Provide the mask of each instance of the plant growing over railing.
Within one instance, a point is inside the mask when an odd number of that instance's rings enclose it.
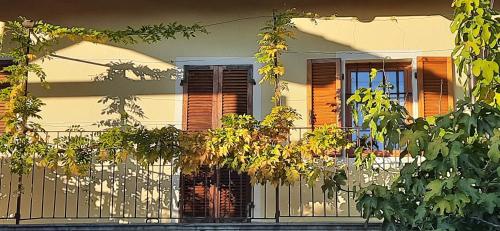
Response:
[[[458,101],[456,110],[445,115],[426,118],[410,118],[405,108],[392,101],[381,89],[374,90],[366,89],[359,90],[348,100],[353,104],[361,104],[360,110],[364,118],[363,127],[370,129],[372,137],[383,143],[386,151],[401,149],[401,158],[409,156],[412,160],[401,169],[398,177],[388,186],[373,184],[361,190],[358,200],[357,207],[368,221],[373,216],[384,221],[384,230],[495,230],[499,228],[500,198],[499,192],[500,172],[500,138],[500,112],[497,97],[500,90],[498,84],[498,25],[497,12],[491,9],[491,1],[457,0],[453,4],[455,11],[455,19],[452,25],[452,31],[457,31],[456,48],[454,52],[458,72],[465,74],[468,91],[475,99],[475,103],[468,100]]]
[[[260,83],[267,82],[274,86],[274,93],[272,100],[275,104],[275,106],[281,106],[282,104],[281,100],[282,92],[288,89],[286,83],[281,81],[285,73],[285,67],[284,67],[281,59],[281,55],[288,50],[288,40],[294,38],[294,33],[295,25],[292,20],[294,18],[301,17],[314,18],[312,19],[319,17],[316,14],[299,12],[294,9],[290,9],[282,12],[274,11],[271,19],[266,22],[259,35],[260,39],[258,43],[259,46],[258,51],[255,56],[258,62],[264,65],[259,70],[259,74],[263,76]]]
[[[75,126],[67,130],[69,136],[56,137],[51,144],[46,145],[46,150],[43,151],[41,156],[43,157],[39,164],[46,166],[51,169],[61,168],[66,175],[83,175],[88,172],[93,158],[97,155],[96,143],[92,136],[87,134],[86,135],[82,135],[83,130],[77,126]]]
[[[282,106],[274,107],[272,112],[261,121],[256,120],[251,116],[230,114],[223,117],[221,127],[208,131],[205,138],[207,147],[197,149],[201,152],[193,152],[194,156],[186,156],[188,160],[196,159],[195,165],[200,166],[206,165],[210,166],[227,167],[249,175],[253,184],[265,184],[269,182],[275,185],[291,185],[298,181],[302,174],[310,185],[314,185],[318,179],[325,178],[325,190],[336,188],[344,183],[345,177],[343,166],[335,161],[336,156],[343,150],[351,147],[352,143],[347,137],[347,132],[333,125],[323,126],[305,134],[305,138],[294,141],[290,140],[292,125],[300,116],[293,108]],[[196,170],[196,166],[189,169]]]
[[[7,22],[5,29],[5,38],[16,48],[0,54],[0,56],[11,58],[14,64],[3,69],[10,74],[2,81],[10,85],[2,90],[2,99],[7,101],[7,112],[1,117],[6,123],[6,131],[4,135],[2,146],[10,153],[13,173],[22,174],[29,170],[34,156],[40,156],[43,152],[37,154],[25,152],[25,149],[29,146],[46,145],[43,139],[39,139],[38,131],[43,131],[39,124],[33,122],[32,119],[40,119],[39,113],[43,104],[41,100],[30,94],[27,89],[27,84],[29,73],[33,74],[45,85],[46,75],[39,64],[29,62],[38,55],[42,58],[51,53],[51,47],[59,41],[64,39],[77,40],[84,40],[96,42],[111,42],[129,44],[141,41],[148,43],[158,42],[162,39],[173,39],[179,34],[187,38],[193,37],[199,32],[206,33],[205,28],[199,25],[186,26],[175,23],[143,26],[137,29],[129,27],[124,30],[99,30],[76,27],[65,27],[49,24],[39,20],[35,22],[20,18],[20,20]],[[68,138],[65,143],[73,143],[74,139]],[[15,148],[12,144],[18,144]]]
[[[98,30],[75,27],[64,27],[50,24],[39,21],[34,22],[20,17],[20,20],[7,22],[5,28],[5,38],[14,49],[0,53],[0,57],[11,58],[14,64],[2,69],[10,74],[1,82],[9,85],[2,89],[0,96],[1,100],[7,101],[6,110],[2,117],[6,124],[6,131],[0,138],[0,149],[9,158],[12,172],[18,174],[18,191],[16,219],[16,223],[19,223],[20,196],[22,192],[22,175],[30,171],[37,158],[47,155],[48,161],[61,161],[65,163],[67,168],[66,173],[80,172],[82,168],[77,167],[78,163],[86,163],[88,159],[83,153],[82,144],[88,140],[81,138],[73,138],[61,139],[57,141],[66,149],[62,151],[62,158],[59,150],[47,152],[49,148],[45,140],[41,139],[39,132],[43,131],[40,125],[32,120],[40,118],[39,113],[43,104],[37,97],[29,94],[27,87],[30,74],[39,79],[43,85],[47,85],[45,80],[46,76],[40,65],[31,62],[38,54],[42,59],[51,52],[51,46],[64,39],[77,40],[84,40],[96,42],[110,42],[130,44],[140,41],[151,43],[164,39],[174,38],[178,33],[187,38],[193,37],[198,32],[206,32],[205,28],[196,24],[191,26],[185,26],[175,23],[166,25],[162,24],[142,27],[138,29],[129,27],[124,30],[113,31],[109,30]]]

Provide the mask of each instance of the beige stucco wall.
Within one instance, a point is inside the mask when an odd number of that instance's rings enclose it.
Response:
[[[302,6],[307,10],[320,12],[324,15],[339,14],[335,19],[313,22],[308,19],[296,19],[296,39],[290,41],[290,51],[282,56],[286,71],[285,79],[290,89],[284,95],[286,104],[296,108],[303,116],[302,120],[297,121],[296,126],[306,126],[307,116],[306,79],[307,59],[341,57],[343,61],[368,60],[412,60],[415,69],[417,56],[449,56],[453,47],[453,36],[449,30],[450,14],[449,4],[433,1],[422,2],[382,1],[335,1],[293,1],[289,5],[273,2],[270,6],[261,2],[251,4],[247,3],[228,5],[214,3],[217,7],[205,7],[207,3],[184,3],[175,4],[161,3],[129,4],[136,1],[104,1],[93,8],[87,1],[80,6],[46,0],[35,3],[37,7],[25,8],[17,3],[8,4],[8,13],[0,17],[4,21],[19,15],[26,15],[65,25],[72,25],[102,28],[122,28],[127,25],[137,25],[176,21],[187,24],[192,23],[210,24],[235,19],[265,15],[270,16],[272,7],[283,8]],[[29,91],[41,97],[46,104],[41,114],[43,119],[39,121],[47,130],[63,130],[77,123],[87,130],[101,129],[94,124],[113,116],[100,114],[106,105],[97,102],[105,96],[123,98],[137,95],[137,103],[143,109],[145,117],[138,119],[146,126],[153,127],[168,124],[181,125],[182,97],[178,95],[182,65],[212,62],[221,64],[226,63],[255,64],[252,58],[257,49],[257,35],[266,18],[253,18],[208,26],[209,34],[201,34],[194,38],[163,41],[155,44],[139,44],[128,46],[113,44],[96,44],[88,42],[65,42],[55,48],[56,58],[37,60],[46,72],[51,88],[47,90],[41,88],[35,80],[31,80]],[[254,106],[259,118],[271,110],[271,87],[255,85],[254,91],[261,92],[255,97]],[[304,214],[312,214],[312,203],[319,214],[323,212],[323,195],[319,187],[314,187],[315,198],[313,202],[311,190],[304,192],[303,197],[306,201],[302,204]],[[2,172],[0,211],[6,211],[9,179],[8,169],[5,165]],[[274,216],[274,208],[262,206],[264,195],[273,205],[274,191],[269,189],[266,196],[261,189],[255,211],[262,215],[265,208],[269,217]],[[109,76],[109,68],[125,68],[126,80],[120,75],[112,75],[113,80],[95,81],[95,76]],[[299,187],[294,185],[291,189],[292,214],[298,215],[300,206],[297,201]],[[64,205],[65,189],[58,187],[57,209]],[[157,73],[162,79],[152,80],[147,76],[143,81],[137,76],[143,73]],[[281,189],[282,206],[286,205],[288,198],[288,187]],[[347,210],[345,195],[340,195],[341,215]],[[353,177],[365,182],[372,178],[352,172]],[[43,173],[39,168],[35,173],[35,183],[43,180]],[[14,203],[11,199],[8,216],[12,216]],[[53,214],[52,204],[44,209],[47,214]],[[27,202],[23,204],[23,215],[29,210]],[[459,86],[455,83],[455,93],[461,94]],[[45,179],[53,184],[54,174]],[[355,211],[354,201],[350,201],[351,212]],[[327,214],[334,213],[329,202]],[[75,198],[75,190],[70,193],[70,201]],[[53,191],[54,187],[49,184],[46,190]],[[72,204],[70,210],[74,213],[76,204]],[[99,178],[95,187],[99,187],[102,182]],[[59,181],[66,181],[65,177],[58,176]],[[108,6],[109,2],[114,2],[115,8]],[[35,190],[36,197],[40,197],[39,190]],[[110,190],[109,185],[104,185],[104,190]],[[54,213],[61,215],[60,208]],[[349,16],[357,16],[361,21]],[[107,206],[105,214],[111,210]],[[35,198],[35,204],[41,200]]]
[[[105,105],[97,101],[104,96],[138,96],[138,103],[144,111],[145,117],[140,119],[146,126],[160,126],[166,124],[181,124],[181,117],[175,114],[182,110],[181,98],[175,96],[181,72],[174,67],[182,68],[187,60],[191,64],[202,63],[207,60],[217,60],[221,63],[230,62],[239,58],[251,58],[255,52],[258,29],[263,22],[260,20],[249,20],[217,27],[209,27],[210,34],[188,40],[182,39],[150,45],[141,44],[128,48],[85,42],[71,44],[56,51],[57,55],[69,58],[55,57],[51,59],[39,60],[47,74],[51,89],[45,90],[38,85],[30,85],[32,93],[41,96],[46,104],[42,113],[44,119],[40,122],[49,129],[63,129],[72,124],[80,124],[87,129],[98,129],[93,123],[110,117],[100,114]],[[286,70],[285,81],[289,83],[289,91],[284,94],[285,102],[299,111],[305,118],[296,124],[300,126],[306,126],[306,60],[313,58],[330,58],[356,54],[358,60],[397,59],[414,59],[418,56],[448,56],[453,46],[453,36],[449,31],[449,20],[441,16],[411,16],[394,18],[381,17],[369,22],[361,22],[351,18],[338,18],[331,20],[320,20],[315,23],[308,19],[294,19],[297,26],[296,39],[290,41],[290,51],[282,56]],[[125,72],[127,77],[137,81],[125,81],[119,76],[115,76],[113,80],[101,82],[93,80],[96,76],[107,75],[110,68],[104,65],[117,66],[131,64],[130,70]],[[272,106],[270,101],[271,93],[267,85],[258,86],[254,88],[262,88],[262,97],[254,104],[265,114]],[[134,71],[142,72],[141,67],[161,70],[161,80],[138,80]],[[179,58],[185,60],[176,63]],[[64,114],[60,109],[65,107]]]
[[[173,67],[181,67],[190,60],[189,64],[196,64],[196,60],[204,61],[218,59],[222,63],[242,58],[251,59],[257,48],[257,34],[267,18],[252,18],[209,26],[209,34],[201,34],[189,40],[182,38],[151,44],[140,43],[132,46],[124,46],[117,44],[95,44],[88,42],[66,42],[55,48],[55,54],[72,59],[70,60],[58,57],[38,61],[47,73],[47,81],[52,84],[51,90],[44,90],[38,85],[30,85],[31,92],[42,97],[46,105],[43,110],[41,123],[50,130],[64,129],[73,124],[80,124],[86,129],[98,129],[94,124],[109,117],[100,113],[106,105],[97,101],[105,96],[138,96],[137,104],[144,110],[145,118],[138,118],[146,126],[160,126],[166,124],[181,124],[181,118],[178,114],[182,111],[182,97],[174,97],[179,91],[177,78],[181,77]],[[376,7],[372,10],[365,8],[356,11],[357,3],[338,3],[338,7],[357,17],[336,17],[330,20],[320,20],[316,22],[306,19],[296,19],[296,39],[290,41],[290,51],[282,56],[286,70],[285,81],[289,82],[289,92],[285,93],[285,102],[299,111],[303,116],[303,120],[297,122],[298,127],[306,125],[307,116],[306,97],[306,60],[313,58],[328,58],[341,57],[345,62],[354,52],[357,60],[370,59],[414,59],[418,56],[449,56],[453,45],[453,36],[449,30],[451,10],[439,4],[435,7],[444,13],[432,14],[428,6],[413,7],[413,13],[409,13],[407,4],[397,3],[401,7],[390,10],[382,10]],[[271,8],[264,6],[254,6],[246,11],[242,9],[231,11],[229,7],[204,12],[179,6],[170,6],[180,11],[162,12],[158,10],[140,14],[131,15],[127,12],[135,6],[131,5],[106,14],[96,9],[84,11],[80,14],[74,9],[69,9],[64,18],[51,15],[48,10],[40,9],[19,10],[19,15],[33,15],[65,25],[73,25],[102,28],[122,28],[126,25],[152,24],[162,22],[178,21],[187,24],[195,22],[202,24],[210,24],[248,17],[270,15]],[[161,72],[162,80],[123,81],[119,76],[111,81],[97,82],[92,79],[96,76],[107,75],[108,65],[119,65],[131,64],[135,71],[157,68]],[[254,106],[262,112],[259,116],[265,115],[272,106],[270,101],[271,93],[268,85],[254,87],[263,89],[260,99],[256,99]],[[324,3],[309,3],[304,9],[316,9],[324,15],[343,14],[336,10],[336,4],[321,8]],[[126,72],[127,77],[136,78],[132,70]],[[159,4],[158,8],[170,8],[163,4]],[[185,61],[174,62],[180,59]]]

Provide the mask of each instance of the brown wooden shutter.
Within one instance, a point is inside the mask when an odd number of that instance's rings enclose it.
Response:
[[[453,69],[451,57],[418,57],[417,73],[419,100],[419,116],[423,117],[439,115],[447,113],[454,107],[453,80]]]
[[[308,101],[309,121],[310,125],[315,126],[327,124],[334,124],[341,125],[340,119],[341,105],[341,88],[340,65],[340,59],[316,59],[312,60],[308,60]]]
[[[222,97],[221,102],[222,106],[222,115],[233,113],[242,115],[243,114],[252,115],[252,89],[253,85],[251,82],[252,70],[250,66],[228,66],[222,68]]]
[[[252,66],[226,66],[221,68],[220,72],[222,77],[221,80],[222,84],[221,111],[222,115],[233,113],[241,115],[245,114],[252,115],[252,97],[253,93],[252,70]],[[251,187],[249,178],[247,174],[239,174],[235,171],[227,169],[221,169],[219,172],[219,179],[220,185],[218,190],[219,194],[219,212],[218,217],[221,219],[230,219],[230,221],[244,221],[248,214],[248,205],[251,200]],[[238,218],[236,220],[230,218]]]
[[[4,133],[5,131],[6,124],[4,120],[2,119],[7,109],[6,106],[6,102],[4,101],[0,101],[0,134]],[[12,65],[12,61],[8,60],[0,60],[0,81],[2,81],[6,79],[9,74],[9,73],[3,71],[3,68]],[[2,88],[8,87],[8,84],[6,83],[0,83],[0,89],[4,89]]]
[[[185,70],[184,90],[183,105],[184,114],[183,125],[183,129],[189,131],[203,131],[214,127],[215,118],[217,117],[216,106],[216,98],[218,90],[217,87],[217,82],[214,76],[215,71],[213,67],[209,66],[191,67],[187,66]]]

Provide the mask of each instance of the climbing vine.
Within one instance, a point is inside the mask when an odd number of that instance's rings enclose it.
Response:
[[[347,132],[333,125],[325,125],[305,134],[303,138],[296,141],[290,140],[291,132],[294,122],[301,117],[293,108],[282,106],[274,107],[272,112],[261,121],[256,120],[251,116],[230,114],[223,117],[221,127],[207,132],[204,138],[205,146],[200,147],[198,152],[192,152],[193,156],[184,154],[185,161],[190,162],[182,164],[183,168],[195,171],[202,165],[227,167],[249,175],[252,183],[265,184],[269,182],[275,185],[288,185],[296,183],[302,174],[310,185],[314,185],[317,180],[325,178],[325,190],[337,188],[344,183],[345,175],[342,164],[335,161],[336,157],[342,150],[350,148],[352,145]]]
[[[288,89],[286,83],[282,82],[281,80],[285,74],[285,67],[284,67],[281,59],[281,55],[288,50],[288,40],[294,38],[294,33],[295,25],[292,20],[294,18],[301,17],[305,17],[314,19],[319,17],[317,14],[298,12],[295,8],[281,12],[273,11],[273,15],[271,19],[266,22],[259,35],[260,39],[258,43],[259,46],[258,51],[255,55],[257,61],[263,65],[259,70],[259,74],[262,75],[261,83],[268,82],[274,86],[274,94],[272,100],[276,106],[281,106],[281,98],[282,92]]]

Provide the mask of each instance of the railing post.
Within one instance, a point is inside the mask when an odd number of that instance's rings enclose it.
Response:
[[[280,222],[280,192],[279,188],[280,184],[279,183],[276,185],[275,192],[275,212],[275,222],[278,223]]]
[[[22,174],[19,174],[18,178],[17,193],[18,194],[16,202],[16,208],[15,219],[16,225],[20,224],[21,214],[20,215],[21,204],[22,188]]]

